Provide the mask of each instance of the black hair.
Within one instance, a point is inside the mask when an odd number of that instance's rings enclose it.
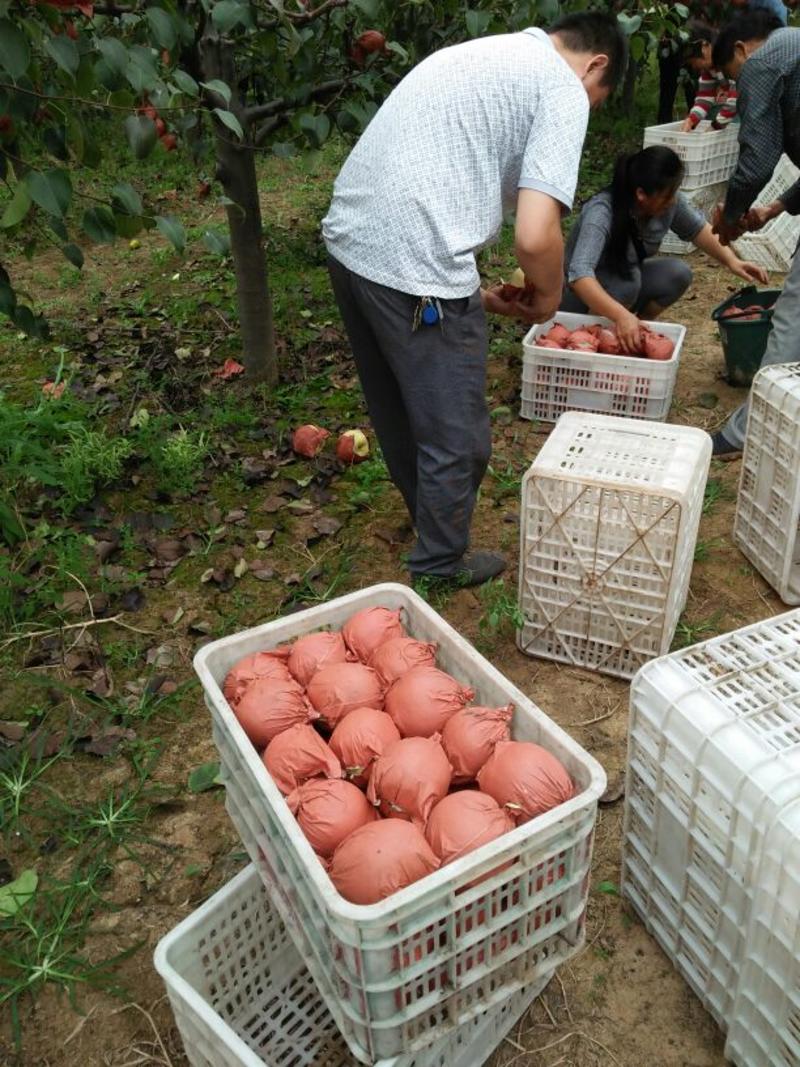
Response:
[[[624,277],[629,277],[631,272],[628,256],[628,247],[633,234],[632,209],[635,203],[636,190],[640,188],[648,195],[677,191],[683,177],[684,170],[682,161],[672,149],[662,145],[654,145],[632,154],[619,156],[616,162],[611,186],[612,212],[611,230],[606,250],[606,259],[611,267]]]
[[[686,24],[685,30],[688,36],[683,47],[682,54],[683,61],[701,57],[704,45],[709,44],[713,46],[718,35],[716,30],[696,20],[692,20]]]
[[[774,30],[782,28],[782,23],[774,14],[765,10],[756,9],[740,15],[727,24],[720,31],[714,44],[712,59],[715,69],[722,70],[733,59],[736,41],[764,41]]]
[[[591,12],[569,13],[561,17],[548,28],[548,34],[558,34],[568,49],[581,53],[603,54],[608,56],[608,64],[601,84],[615,90],[623,78],[627,66],[628,56],[628,46],[625,34],[615,16],[599,12]]]

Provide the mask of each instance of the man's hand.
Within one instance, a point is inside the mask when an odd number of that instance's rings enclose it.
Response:
[[[752,262],[737,260],[730,268],[733,273],[746,281],[753,283],[767,284],[769,280],[768,272],[762,267]]]
[[[503,285],[496,285],[480,291],[484,309],[489,312],[523,320],[530,324],[538,324],[547,321],[554,316],[560,304],[561,292],[557,295],[550,295],[527,289],[519,291],[519,296],[512,300],[503,299]]]
[[[724,216],[724,204],[718,204],[713,213],[711,222],[712,228],[712,232],[716,235],[723,246],[728,246],[733,241],[737,240],[747,229],[745,218],[743,217],[734,223],[728,222]]]
[[[751,207],[745,216],[745,220],[748,231],[758,231],[770,221],[782,213],[785,210],[782,201],[774,201],[767,205],[757,206]]]
[[[641,324],[639,318],[633,313],[627,310],[615,318],[616,331],[624,352],[640,352],[640,341]]]

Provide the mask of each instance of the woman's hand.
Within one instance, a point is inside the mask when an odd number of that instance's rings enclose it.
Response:
[[[749,282],[757,282],[763,284],[767,284],[769,280],[768,272],[762,267],[752,262],[738,259],[730,266],[731,272]]]
[[[623,350],[628,353],[640,351],[641,337],[641,323],[637,316],[626,310],[614,318],[618,336]]]
[[[560,304],[561,294],[549,296],[536,290],[520,290],[519,298],[511,300],[503,299],[503,285],[496,285],[480,291],[484,311],[520,319],[530,324],[544,323],[554,316]]]

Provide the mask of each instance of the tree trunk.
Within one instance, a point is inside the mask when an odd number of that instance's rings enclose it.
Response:
[[[622,101],[623,107],[627,110],[633,107],[637,79],[640,67],[638,62],[630,56],[629,58],[622,89]]]
[[[214,119],[218,179],[221,181],[226,196],[234,203],[226,206],[236,282],[237,302],[242,340],[242,360],[249,380],[274,384],[278,378],[272,313],[255,163],[255,152],[250,144],[238,142],[232,131]],[[212,31],[207,31],[201,42],[201,58],[204,80],[220,79],[231,88],[230,110],[242,121],[242,108],[237,96],[237,86],[231,45]]]

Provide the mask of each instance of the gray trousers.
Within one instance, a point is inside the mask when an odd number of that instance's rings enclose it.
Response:
[[[627,278],[602,267],[596,271],[596,279],[610,296],[638,315],[651,301],[665,308],[675,303],[689,287],[693,277],[691,269],[687,263],[674,257],[647,258],[637,267],[632,270],[631,276]],[[570,288],[566,286],[561,305],[561,311],[583,314],[589,309]]]
[[[488,335],[479,289],[468,298],[441,301],[443,324],[411,329],[418,298],[364,279],[329,256],[328,266],[335,296],[344,323],[367,404],[368,411],[391,476],[402,495],[417,531],[417,540],[408,558],[409,571],[416,574],[451,575],[457,571],[458,563],[468,547],[470,523],[478,491],[491,454],[491,429],[485,394]]]
[[[800,362],[800,245],[794,255],[791,268],[786,278],[783,290],[776,302],[773,314],[773,325],[760,367],[776,364]],[[746,433],[749,404],[747,399],[729,418],[722,430],[725,439],[731,444],[739,448],[743,447]]]

